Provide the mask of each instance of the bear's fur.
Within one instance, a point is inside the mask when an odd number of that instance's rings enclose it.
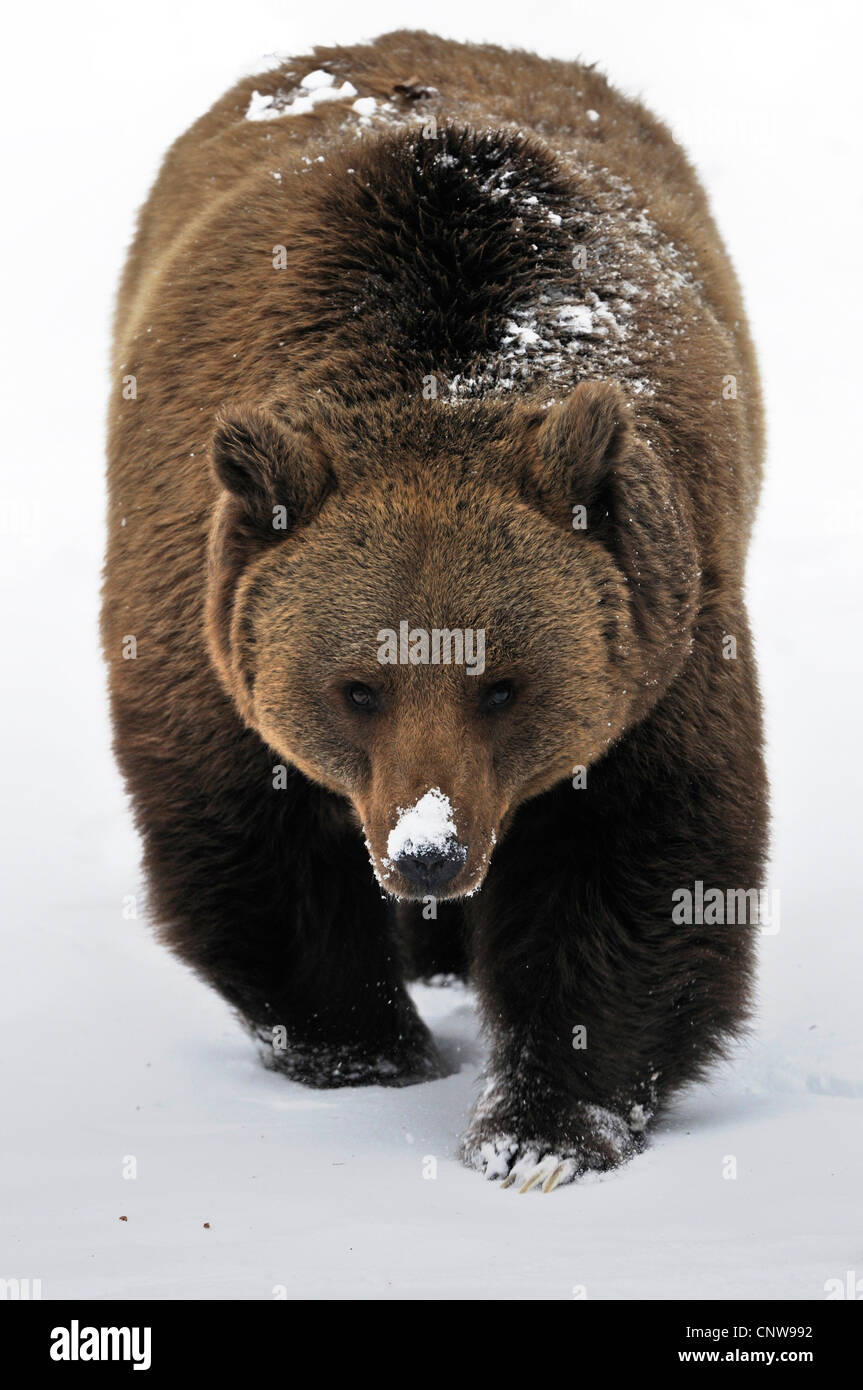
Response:
[[[262,1044],[271,1065],[311,1085],[401,1084],[440,1074],[441,1059],[404,986],[410,972],[470,971],[491,1043],[486,1086],[463,1144],[464,1160],[489,1176],[545,1188],[628,1158],[668,1094],[700,1073],[746,1019],[754,927],[675,923],[671,894],[687,887],[758,888],[766,849],[766,795],[756,674],[742,592],[745,555],[759,487],[763,425],[757,371],[737,283],[694,172],[667,129],[588,67],[398,31],[363,47],[322,49],[238,84],[173,145],[143,212],[120,289],[109,438],[109,510],[103,629],[118,754],[143,838],[153,916],[166,942],[224,995]],[[485,670],[454,664],[380,664],[381,632],[482,629]],[[398,817],[432,791],[453,815],[444,859],[391,840]],[[313,69],[331,74],[330,101],[315,103]],[[450,873],[435,920],[429,883]]]

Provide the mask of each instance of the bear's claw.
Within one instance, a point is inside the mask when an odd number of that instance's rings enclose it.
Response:
[[[471,1165],[483,1172],[488,1180],[500,1180],[501,1190],[515,1185],[520,1195],[539,1187],[546,1193],[553,1191],[555,1187],[573,1181],[580,1169],[575,1155],[549,1152],[540,1157],[540,1150],[536,1145],[522,1149],[518,1142],[508,1136],[482,1144],[478,1153],[467,1158]]]
[[[489,1181],[499,1181],[502,1189],[513,1187],[521,1194],[534,1190],[550,1193],[559,1186],[568,1184],[589,1171],[607,1171],[625,1162],[644,1146],[643,1135],[633,1132],[621,1116],[600,1106],[580,1106],[578,1133],[563,1141],[519,1140],[514,1132],[502,1130],[489,1132],[488,1117],[481,1117],[473,1130],[469,1131],[462,1145],[462,1157],[467,1165],[483,1174]]]
[[[540,1185],[543,1193],[552,1192],[556,1186],[570,1182],[574,1179],[577,1173],[577,1165],[573,1158],[562,1157],[557,1154],[548,1154],[542,1159],[531,1164],[528,1155],[514,1166],[507,1177],[501,1183],[501,1187],[506,1188],[521,1181],[518,1191],[522,1195]]]

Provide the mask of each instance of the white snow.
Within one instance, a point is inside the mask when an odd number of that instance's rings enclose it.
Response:
[[[246,119],[251,121],[272,120],[288,116],[293,117],[307,114],[323,103],[350,99],[357,96],[357,90],[350,81],[346,80],[336,88],[334,75],[321,70],[315,70],[302,79],[298,89],[287,99],[282,99],[278,93],[268,95],[253,91],[246,114]]]
[[[302,78],[300,84],[303,89],[310,92],[333,87],[335,82],[335,76],[327,71],[321,69],[317,69]]]
[[[504,345],[516,343],[516,351],[522,351],[532,346],[542,344],[543,340],[535,328],[528,325],[521,325],[510,319],[505,325],[505,330],[503,340]]]
[[[434,849],[443,850],[457,832],[450,800],[439,788],[431,788],[410,808],[399,808],[399,817],[388,837],[387,854],[389,860],[394,861],[404,854]]]
[[[0,97],[7,107],[9,177],[25,192],[4,224],[3,442],[8,459],[2,501],[31,519],[0,537],[5,649],[2,856],[0,1277],[42,1278],[44,1297],[227,1299],[317,1298],[374,1299],[569,1300],[580,1285],[591,1299],[824,1298],[825,1281],[862,1273],[863,1042],[858,1003],[863,964],[860,899],[860,604],[859,331],[854,297],[863,227],[853,168],[859,166],[857,44],[844,9],[828,3],[818,26],[777,25],[773,9],[730,0],[721,26],[710,7],[634,4],[544,10],[440,4],[428,26],[563,57],[580,52],[666,117],[704,174],[714,211],[742,278],[769,401],[770,466],[747,579],[766,710],[774,812],[771,884],[782,888],[782,931],[760,939],[759,1006],[753,1036],[707,1083],[684,1094],[631,1165],[544,1196],[503,1190],[460,1165],[455,1151],[476,1095],[485,1053],[472,996],[462,988],[414,991],[454,1070],[447,1079],[411,1088],[313,1092],[264,1070],[226,1006],[153,940],[138,868],[139,847],[111,755],[96,631],[103,528],[102,453],[110,303],[136,212],[168,144],[236,78],[236,54],[287,43],[306,54],[323,36],[351,42],[394,25],[381,5],[298,12],[275,34],[271,4],[195,0],[188,10],[195,46],[170,43],[177,5],[151,0],[144,25],[134,7],[113,7],[110,24],[82,28],[80,8],[55,6],[48,46],[40,7],[17,14],[17,49],[40,54],[40,86],[65,93],[61,120],[49,101],[34,109],[28,64],[11,64]],[[44,227],[63,224],[63,277],[46,273]],[[800,327],[800,283],[830,271]],[[800,196],[801,170],[816,172],[829,197]],[[682,15],[688,44],[710,54],[696,69],[683,60]],[[68,84],[69,63],[82,60],[99,79]]]
[[[252,93],[246,113],[246,119],[252,121],[273,119],[282,113],[273,106],[272,94],[261,94],[255,89]]]

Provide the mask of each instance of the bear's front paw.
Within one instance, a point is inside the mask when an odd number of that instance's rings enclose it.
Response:
[[[481,1115],[472,1123],[462,1143],[461,1154],[464,1162],[490,1180],[499,1180],[503,1188],[515,1186],[520,1194],[536,1189],[547,1193],[578,1178],[588,1171],[607,1171],[623,1164],[643,1148],[644,1142],[641,1132],[633,1133],[626,1121],[616,1113],[598,1105],[582,1104],[571,1114],[563,1132],[554,1137],[538,1138],[532,1130],[527,1138],[492,1115]]]
[[[412,1036],[383,1045],[347,1043],[335,1044],[302,1041],[282,1036],[278,1029],[258,1029],[259,1054],[264,1065],[302,1084],[319,1089],[378,1085],[405,1086],[446,1076],[446,1069],[431,1035],[414,1032]]]

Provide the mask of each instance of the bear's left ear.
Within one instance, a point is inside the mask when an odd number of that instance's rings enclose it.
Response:
[[[656,696],[685,658],[700,598],[700,571],[696,536],[683,472],[661,457],[662,449],[650,447],[633,426],[632,415],[621,390],[614,383],[588,382],[579,384],[562,403],[551,408],[536,430],[530,486],[541,509],[572,532],[594,537],[612,554],[626,582],[635,630],[640,639],[641,666],[635,678]]]
[[[578,384],[565,400],[549,409],[536,435],[537,458],[532,469],[531,485],[544,509],[572,526],[573,507],[582,506],[587,510],[589,528],[595,532],[608,519],[613,506],[612,487],[614,467],[621,459],[632,436],[630,414],[623,394],[614,383],[590,381]]]

